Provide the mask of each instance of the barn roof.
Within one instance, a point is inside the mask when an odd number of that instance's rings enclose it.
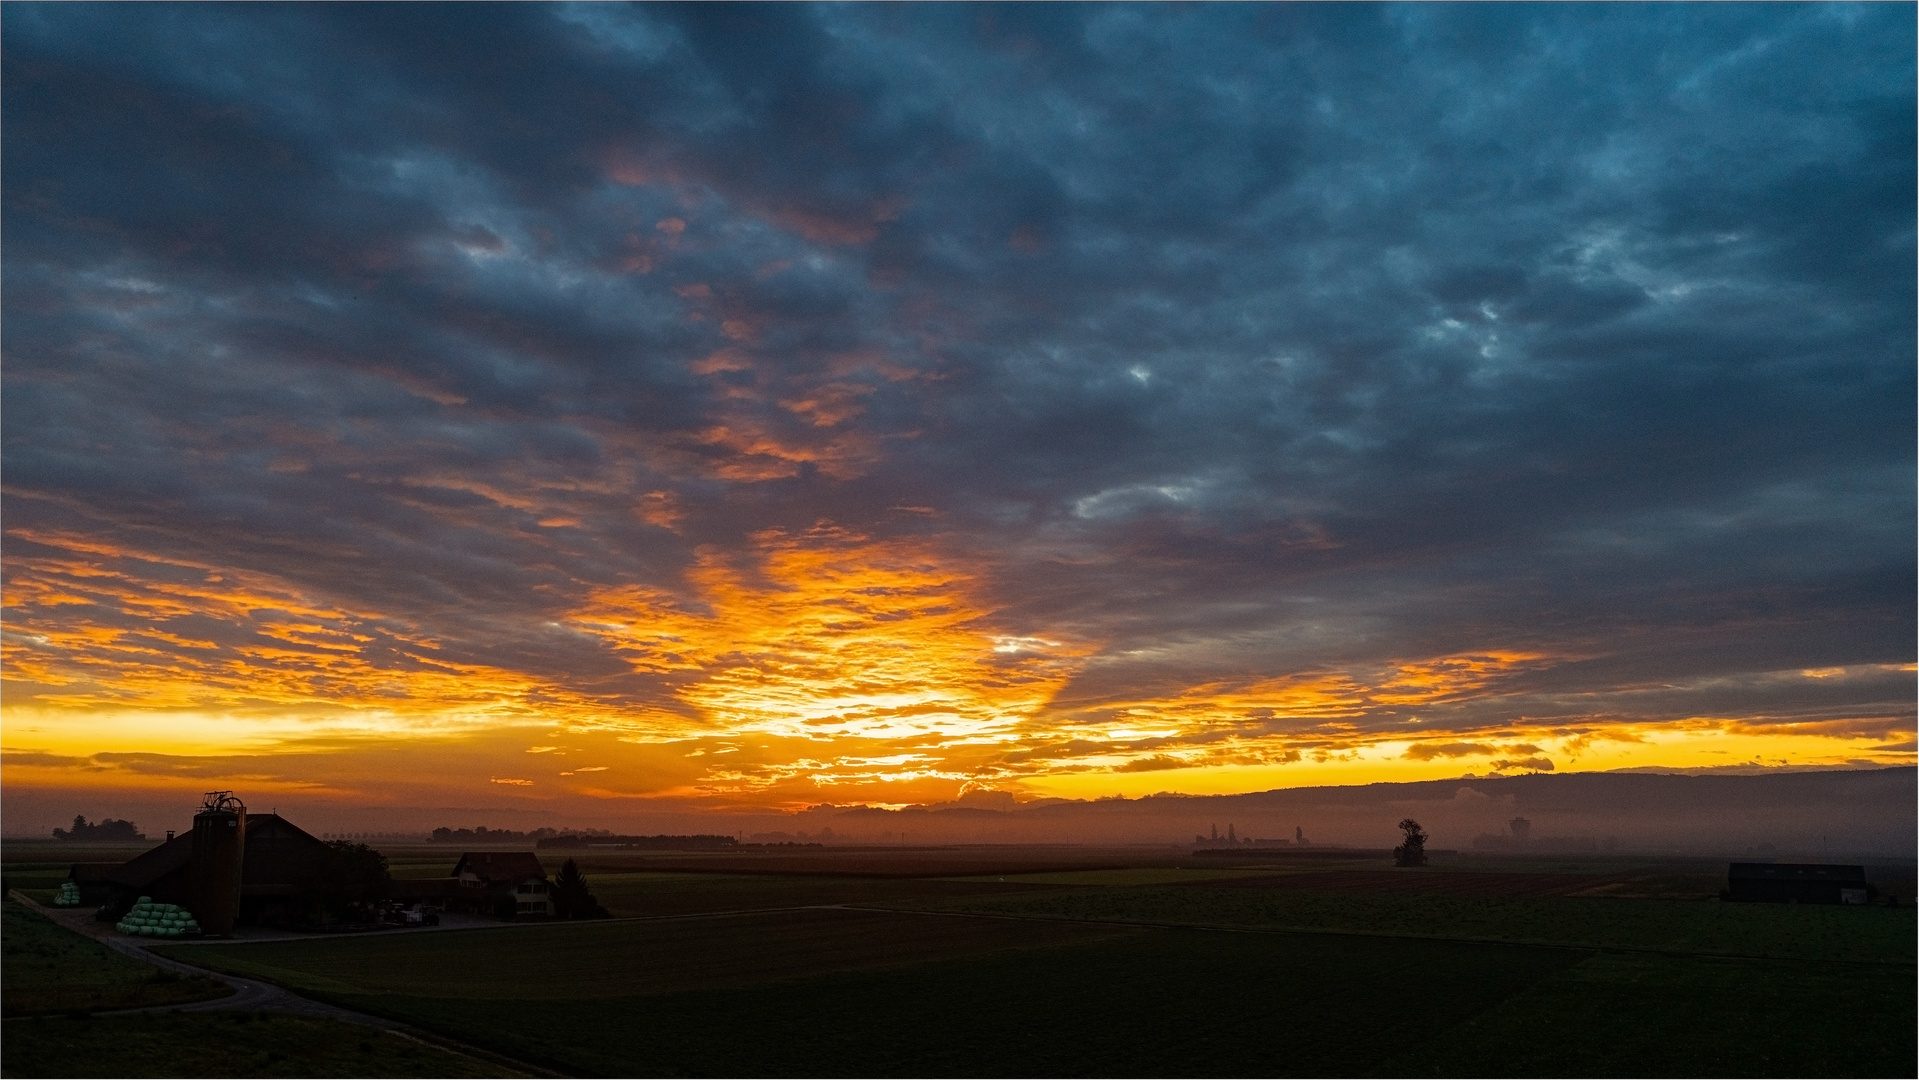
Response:
[[[529,877],[545,878],[545,872],[536,855],[531,852],[471,852],[462,854],[451,875],[458,877],[464,871],[471,871],[482,881],[488,883],[513,883]]]
[[[263,813],[248,816],[241,878],[246,887],[290,885],[302,879],[326,844],[275,813]],[[110,881],[138,891],[147,889],[162,878],[186,867],[192,852],[192,833],[188,831],[119,865],[75,864],[70,875],[76,881]]]

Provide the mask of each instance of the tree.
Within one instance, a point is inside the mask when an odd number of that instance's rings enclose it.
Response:
[[[326,842],[326,852],[315,863],[302,885],[308,903],[325,914],[341,918],[370,917],[372,905],[387,895],[391,882],[387,858],[366,844],[345,840],[335,840]]]
[[[552,887],[551,896],[556,918],[575,919],[605,917],[607,913],[590,893],[586,880],[575,860],[568,858],[555,878]]]
[[[1395,865],[1403,867],[1426,865],[1425,844],[1428,837],[1416,820],[1408,818],[1402,820],[1397,827],[1404,833],[1404,842],[1393,850]]]
[[[83,815],[76,815],[70,830],[53,829],[55,839],[89,841],[145,840],[145,836],[139,832],[137,826],[129,820],[107,818],[96,824],[89,823]]]

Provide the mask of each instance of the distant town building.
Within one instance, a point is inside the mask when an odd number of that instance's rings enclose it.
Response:
[[[1864,867],[1850,865],[1766,863],[1733,863],[1729,865],[1728,888],[1722,898],[1731,901],[1784,903],[1865,905],[1871,897],[1872,887],[1867,883]]]
[[[1226,835],[1220,837],[1216,823],[1211,827],[1211,835],[1197,834],[1194,839],[1195,845],[1203,849],[1222,848],[1236,848],[1242,846],[1284,844],[1286,841],[1257,841],[1250,837],[1241,839],[1237,836],[1235,823],[1229,823]]]

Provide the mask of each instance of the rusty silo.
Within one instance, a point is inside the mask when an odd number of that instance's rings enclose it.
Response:
[[[206,795],[201,808],[194,818],[188,874],[190,901],[189,909],[205,933],[214,936],[229,936],[239,915],[245,846],[246,808],[231,792],[211,792]]]

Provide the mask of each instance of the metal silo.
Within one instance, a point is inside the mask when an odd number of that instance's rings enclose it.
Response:
[[[246,807],[229,791],[207,793],[193,823],[188,879],[192,913],[204,933],[215,936],[230,936],[239,914],[245,845]]]

